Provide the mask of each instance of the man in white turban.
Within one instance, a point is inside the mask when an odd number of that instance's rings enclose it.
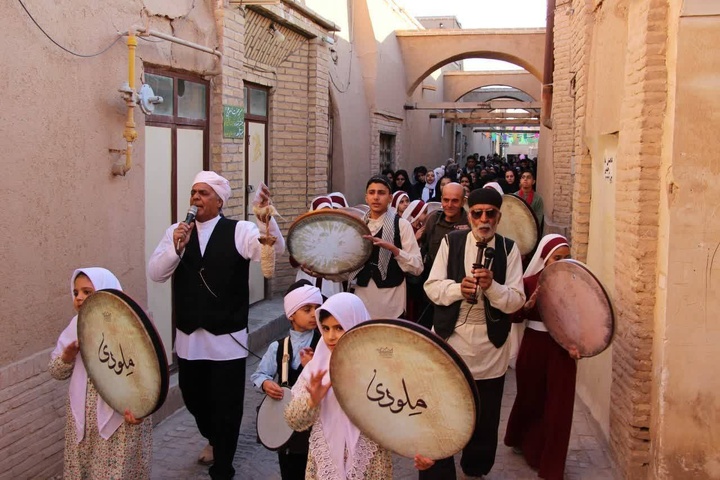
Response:
[[[149,261],[148,274],[153,281],[164,282],[172,277],[173,305],[177,328],[175,346],[178,357],[179,384],[185,404],[194,417],[200,432],[208,441],[198,460],[204,464],[212,464],[209,472],[212,479],[230,479],[235,473],[232,464],[237,445],[243,410],[247,348],[249,296],[248,274],[250,261],[259,261],[261,257],[260,237],[269,234],[277,238],[274,247],[276,254],[284,252],[285,242],[275,219],[271,219],[266,230],[265,218],[258,218],[258,224],[228,219],[219,213],[232,194],[228,180],[212,171],[202,171],[195,177],[190,193],[190,204],[198,208],[194,221],[177,223],[169,227]],[[263,208],[269,203],[270,192],[265,185],[261,185],[252,204]]]

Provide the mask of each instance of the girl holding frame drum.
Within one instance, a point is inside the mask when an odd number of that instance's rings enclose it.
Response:
[[[69,395],[66,410],[64,469],[63,479],[97,478],[120,478],[149,479],[152,453],[152,419],[137,420],[128,409],[123,416],[113,410],[99,395],[92,381],[88,380],[88,375],[79,351],[77,326],[78,316],[75,315],[60,336],[51,357],[49,372],[53,378],[60,380],[70,378]],[[122,290],[119,281],[110,271],[103,268],[85,268],[76,270],[71,277],[71,291],[74,309],[78,312],[85,299],[97,290],[108,289]]]
[[[368,438],[351,422],[340,406],[332,389],[329,368],[332,352],[345,331],[364,321],[369,320],[370,316],[362,301],[355,295],[348,293],[339,293],[328,299],[316,312],[322,337],[311,361],[305,368],[292,390],[293,399],[285,411],[285,417],[290,427],[297,431],[303,431],[311,428],[310,445],[306,475],[306,479],[321,480],[343,480],[350,478],[377,480],[392,478],[392,460],[390,452]],[[418,454],[415,458],[415,467],[421,470],[428,468],[435,462]]]

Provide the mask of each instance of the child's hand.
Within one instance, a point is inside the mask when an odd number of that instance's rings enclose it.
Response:
[[[262,384],[262,390],[270,397],[276,400],[281,400],[284,395],[284,391],[276,382],[269,380],[265,380]]]
[[[327,393],[331,385],[330,383],[326,384],[322,384],[323,377],[327,371],[323,370],[311,375],[310,380],[306,388],[310,396],[308,403],[309,408],[314,408],[318,406]]]
[[[79,345],[77,340],[70,344],[66,347],[61,355],[61,359],[64,363],[68,364],[73,363],[79,351]]]
[[[539,290],[539,285],[522,308],[526,310],[528,310],[532,309],[535,305]]]
[[[126,409],[124,413],[124,418],[126,423],[133,425],[137,425],[141,423],[142,423],[143,419],[136,419],[129,409]]]
[[[414,465],[416,469],[421,471],[426,470],[433,466],[435,463],[435,461],[429,458],[423,456],[417,453],[414,458]]]
[[[300,352],[301,365],[304,367],[312,360],[314,353],[313,349],[310,347],[304,347]]]

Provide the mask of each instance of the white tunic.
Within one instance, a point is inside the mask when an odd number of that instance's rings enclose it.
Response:
[[[510,342],[506,341],[502,347],[496,348],[488,338],[482,295],[486,295],[492,306],[507,314],[514,313],[522,307],[525,301],[522,277],[522,267],[520,255],[517,245],[513,246],[507,257],[506,280],[504,286],[495,281],[485,292],[478,288],[478,304],[470,304],[462,297],[461,284],[447,278],[448,246],[447,240],[443,238],[428,279],[423,286],[431,302],[440,305],[450,305],[457,301],[462,300],[461,306],[454,333],[446,340],[464,360],[476,380],[497,378],[505,374],[510,356]],[[466,276],[471,276],[472,266],[476,259],[478,250],[472,231],[470,231],[466,242],[464,260]],[[487,245],[497,250],[494,237]]]
[[[247,329],[229,334],[215,335],[201,328],[188,335],[177,329],[176,334],[175,347],[178,357],[188,360],[213,360],[217,361],[238,359],[247,357]],[[165,282],[170,278],[181,261],[181,257],[177,255],[173,241],[173,233],[178,224],[169,227],[149,260],[148,267],[148,274],[151,280],[158,282]],[[254,261],[259,261],[261,257],[261,245],[258,240],[261,235],[265,235],[265,224],[256,225],[246,221],[238,221],[235,231],[235,243],[237,251],[242,257]],[[195,221],[201,254],[204,255],[206,247],[212,233],[220,218],[218,216],[205,222]],[[268,232],[277,238],[274,248],[277,255],[284,253],[285,243],[276,221],[271,219]]]

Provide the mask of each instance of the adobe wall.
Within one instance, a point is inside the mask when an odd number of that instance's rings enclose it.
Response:
[[[0,7],[6,41],[0,56],[6,72],[4,86],[2,149],[5,153],[3,177],[7,180],[1,201],[10,212],[0,235],[5,246],[0,254],[4,265],[2,278],[3,332],[0,348],[0,478],[48,478],[61,471],[67,383],[50,379],[46,363],[59,335],[73,316],[68,278],[77,266],[106,266],[118,276],[126,292],[142,305],[147,301],[144,256],[144,118],[137,108],[135,119],[139,135],[134,145],[133,168],[123,177],[111,176],[111,165],[120,158],[108,150],[126,148],[122,135],[127,111],[117,90],[127,79],[127,49],[124,38],[102,55],[83,59],[61,51],[40,32],[17,2],[3,2]],[[84,54],[96,53],[134,25],[180,34],[189,40],[213,47],[216,43],[215,17],[207,2],[151,0],[137,3],[117,2],[111,4],[77,0],[72,7],[41,2],[27,5],[34,17],[53,38],[68,49]],[[213,56],[170,44],[139,41],[135,80],[139,81],[143,61],[199,73],[212,72],[217,66]]]

